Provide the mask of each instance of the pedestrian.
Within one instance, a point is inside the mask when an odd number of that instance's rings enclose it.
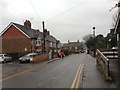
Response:
[[[64,51],[63,52],[62,49],[60,54],[62,59],[65,55],[64,52]]]

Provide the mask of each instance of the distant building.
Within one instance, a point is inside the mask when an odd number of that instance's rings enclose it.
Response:
[[[79,53],[80,51],[80,44],[79,40],[76,42],[70,42],[68,39],[68,43],[64,43],[62,47],[64,49],[68,49],[70,52],[75,53]]]

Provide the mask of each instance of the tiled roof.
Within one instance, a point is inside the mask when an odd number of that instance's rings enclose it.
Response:
[[[12,25],[16,27],[18,29],[25,35],[29,38],[36,39],[40,36],[42,39],[43,37],[43,32],[41,32],[38,30],[33,29],[26,27],[26,26],[15,23],[11,22],[4,30],[1,34],[1,35],[4,34],[5,31]],[[45,38],[45,40],[52,42],[56,42],[55,43],[59,41],[55,38],[55,37],[51,35],[47,35]]]
[[[31,38],[38,38],[39,35],[42,35],[42,32],[38,31],[40,30],[31,29],[25,26],[15,23],[12,23],[21,30]]]
[[[47,35],[49,36],[46,36],[45,40],[53,42],[57,42],[58,40],[54,37],[51,35]]]

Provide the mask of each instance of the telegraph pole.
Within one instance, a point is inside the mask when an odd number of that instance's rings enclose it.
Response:
[[[95,40],[94,43],[94,58],[96,55],[96,42]],[[94,41],[95,39],[95,27],[93,27],[93,33]]]
[[[45,53],[45,28],[44,21],[42,22],[43,28],[43,53]]]

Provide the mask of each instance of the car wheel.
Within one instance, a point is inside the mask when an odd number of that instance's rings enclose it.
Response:
[[[21,64],[24,62],[20,61],[20,65]]]
[[[5,60],[1,63],[5,63],[6,61]]]
[[[30,60],[27,60],[27,63],[30,63]]]

